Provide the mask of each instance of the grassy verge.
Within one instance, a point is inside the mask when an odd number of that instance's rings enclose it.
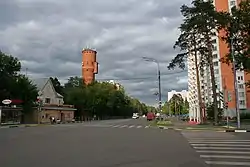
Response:
[[[167,120],[163,121],[159,121],[155,120],[151,122],[150,121],[150,126],[172,126],[173,125],[171,121]]]

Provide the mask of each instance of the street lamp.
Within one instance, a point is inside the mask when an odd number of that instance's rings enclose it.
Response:
[[[157,60],[153,58],[147,57],[143,57],[143,59],[144,61],[153,62],[157,64],[158,76],[158,89],[159,93],[158,94],[159,108],[160,112],[162,112],[161,99],[161,77],[160,68],[158,60]]]
[[[232,60],[233,67],[234,81],[235,97],[235,106],[237,118],[237,128],[240,128],[240,117],[239,106],[239,102],[238,98],[239,100],[238,89],[238,83],[237,76],[236,65],[234,53],[233,40],[233,36],[231,39],[231,54],[233,61]]]

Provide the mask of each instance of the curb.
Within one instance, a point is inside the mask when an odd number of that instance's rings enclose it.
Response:
[[[229,129],[224,131],[225,132],[230,132],[241,133],[250,132],[250,130],[242,129],[238,129],[232,130]]]
[[[18,128],[20,126],[18,125],[13,125],[9,126],[9,128]]]
[[[164,129],[165,130],[170,129],[174,129],[174,128],[162,126],[158,126],[159,129]]]

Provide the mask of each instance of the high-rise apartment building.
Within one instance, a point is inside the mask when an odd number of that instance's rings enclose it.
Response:
[[[97,52],[95,50],[91,49],[83,49],[82,52],[82,74],[83,82],[87,85],[95,81],[95,74],[99,73],[98,72],[98,64],[96,60],[96,58]]]
[[[236,102],[234,84],[234,77],[231,65],[228,65],[220,62],[220,59],[226,55],[230,51],[227,45],[220,37],[224,35],[222,31],[221,34],[212,38],[213,44],[213,59],[214,71],[217,88],[218,97],[218,101],[220,100],[219,93],[225,91],[226,97],[230,97],[228,104],[228,110],[223,114],[231,116],[236,116]],[[197,120],[199,117],[199,109],[196,73],[195,69],[194,56],[190,55],[188,59],[188,88],[190,93],[189,97],[190,109],[190,117]],[[250,89],[245,86],[245,82],[250,81],[250,76],[245,73],[246,72],[241,71],[237,71],[236,78],[237,76],[237,83],[238,87],[237,88],[239,97],[238,101],[240,112],[250,112]],[[212,88],[210,71],[208,66],[204,66],[199,70],[200,81],[202,100],[202,104],[206,105],[213,102],[212,92]],[[217,11],[226,11],[231,12],[231,8],[238,5],[240,2],[240,0],[213,0],[213,2]],[[223,106],[222,101],[218,104],[222,108]]]

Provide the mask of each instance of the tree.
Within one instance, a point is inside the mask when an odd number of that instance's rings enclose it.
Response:
[[[54,77],[50,77],[50,81],[51,80],[54,87],[57,93],[62,94],[60,95],[64,95],[63,89],[63,85],[62,87],[61,84],[57,77],[52,78]]]
[[[221,37],[227,44],[230,49],[230,52],[221,59],[222,62],[229,64],[233,62],[233,58],[232,53],[234,56],[236,65],[236,69],[243,70],[248,73],[250,72],[250,56],[249,58],[250,52],[250,0],[245,0],[240,3],[238,8],[234,7],[232,9],[232,14],[231,16],[228,12],[224,15],[224,19],[220,22],[222,28],[226,35]],[[250,81],[248,85],[250,86]]]
[[[222,13],[216,12],[211,0],[207,1],[199,0],[193,0],[192,3],[193,6],[191,7],[184,5],[181,8],[181,12],[184,17],[184,23],[180,26],[181,34],[177,41],[176,45],[180,47],[182,51],[184,50],[188,50],[188,52],[177,55],[172,61],[169,65],[170,69],[175,67],[177,63],[183,69],[185,66],[185,59],[190,52],[195,54],[195,58],[196,60],[197,52],[199,52],[201,63],[200,65],[208,64],[209,66],[212,88],[214,105],[215,123],[218,123],[217,114],[218,116],[218,106],[216,89],[216,85],[214,73],[213,60],[212,52],[213,50],[212,37],[216,35],[216,31],[220,30],[221,26],[219,22],[223,17]],[[198,68],[197,64],[195,59],[196,66],[196,74],[198,78]],[[200,93],[198,91],[199,97],[199,102],[201,107]],[[198,90],[200,89],[199,82],[197,82]],[[200,113],[202,116],[202,111],[200,108]]]
[[[71,77],[65,85],[65,102],[69,104],[74,104],[77,109],[76,116],[80,118],[81,120],[85,119],[89,117],[97,116],[98,119],[105,119],[115,117],[123,118],[124,117],[128,117],[132,116],[132,113],[135,112],[142,114],[148,111],[142,111],[147,109],[147,106],[136,99],[130,97],[126,95],[124,89],[117,89],[113,84],[106,82],[93,82],[92,84],[85,86],[86,85],[79,86],[82,84],[74,84],[79,82],[83,79],[76,77]]]
[[[12,83],[10,92],[11,96],[9,96],[13,99],[19,99],[23,101],[22,105],[24,114],[32,111],[33,106],[34,108],[34,103],[37,99],[38,93],[37,87],[24,75],[18,74],[14,79]]]
[[[20,70],[21,70],[21,64],[18,59],[10,55],[4,54],[4,53],[0,51],[0,82],[1,80],[0,89],[0,99],[1,101],[5,99],[10,97],[11,96],[10,92],[12,83],[14,80],[13,78],[15,78]]]
[[[0,87],[0,99],[1,101],[5,99],[18,99],[22,101],[23,102],[21,106],[23,110],[22,111],[24,115],[27,113],[31,112],[34,105],[34,103],[37,99],[38,92],[36,86],[25,76],[21,74],[20,73],[21,68],[21,64],[18,59],[10,55],[4,54],[4,53],[0,51],[0,78],[1,82]]]
[[[184,101],[181,95],[179,94],[174,94],[172,98],[170,99],[169,104],[170,106],[169,107],[171,111],[172,114],[175,115],[179,115],[184,114]]]
[[[69,81],[63,86],[66,88],[68,88],[81,87],[85,86],[83,82],[83,79],[77,76],[73,77],[71,77],[67,80]]]

